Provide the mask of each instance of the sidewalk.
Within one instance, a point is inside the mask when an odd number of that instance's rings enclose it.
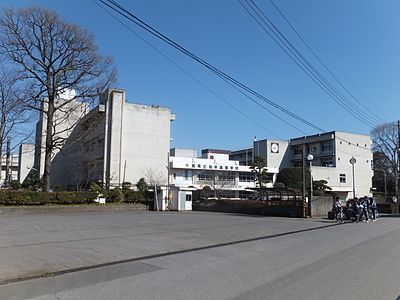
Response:
[[[130,204],[126,203],[116,204],[110,203],[112,204],[101,205],[97,204],[75,205],[53,205],[31,206],[0,206],[0,215],[35,214],[62,213],[94,212],[121,211],[127,211],[148,210],[147,206],[139,203],[135,204]]]
[[[101,213],[87,212],[58,214],[56,209],[55,213],[21,214],[0,216],[0,282],[5,283],[16,279],[49,276],[53,273],[95,268],[104,264],[116,264],[126,261],[138,260],[151,256],[161,256],[182,251],[186,252],[197,251],[203,248],[210,248],[253,240],[270,238],[274,236],[297,232],[317,230],[334,225],[334,223],[320,219],[298,219],[251,216],[220,213],[196,212],[101,211]]]

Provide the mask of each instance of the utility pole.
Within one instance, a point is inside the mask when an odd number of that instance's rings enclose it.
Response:
[[[399,155],[400,153],[400,120],[397,121],[398,134],[398,138],[396,152],[397,161],[396,172],[396,193],[397,203],[399,203],[399,181],[400,163]]]
[[[4,185],[6,187],[8,187],[10,183],[12,174],[11,173],[11,139],[9,138],[7,139],[6,158],[6,171]]]

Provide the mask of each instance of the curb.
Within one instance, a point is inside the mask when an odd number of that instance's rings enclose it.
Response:
[[[98,212],[121,211],[145,211],[149,209],[146,205],[138,204],[128,204],[106,205],[102,206],[95,204],[92,205],[68,206],[35,206],[13,207],[0,207],[0,216],[9,215],[32,214],[37,214],[60,213],[67,213],[90,212]]]

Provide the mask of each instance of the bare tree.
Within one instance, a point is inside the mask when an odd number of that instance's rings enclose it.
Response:
[[[54,149],[60,142],[55,131],[54,117],[58,111],[68,116],[74,101],[92,101],[116,79],[116,72],[109,57],[103,57],[99,55],[92,34],[76,25],[66,22],[55,13],[44,8],[36,7],[31,7],[17,10],[6,8],[0,18],[0,49],[15,65],[19,70],[21,78],[29,87],[31,102],[29,108],[38,110],[46,116],[45,135],[45,158],[43,178],[43,190],[48,192],[50,185],[50,175],[52,154]],[[60,101],[60,95],[69,93],[69,95]],[[75,124],[69,124],[71,128]]]
[[[386,123],[374,128],[371,132],[372,142],[373,140],[374,162],[374,168],[383,170],[387,173],[389,177],[393,177],[395,186],[396,195],[398,195],[398,153],[398,143],[399,139],[398,132],[398,128],[397,123],[393,122],[391,123]]]
[[[10,139],[13,132],[18,125],[27,122],[27,112],[25,99],[22,87],[18,84],[19,80],[18,74],[6,67],[6,62],[1,59],[0,62],[2,66],[0,70],[0,163],[3,156],[3,152],[2,150],[6,140]],[[0,180],[1,178],[1,171],[0,173]]]

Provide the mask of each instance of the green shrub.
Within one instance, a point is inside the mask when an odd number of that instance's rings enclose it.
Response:
[[[15,190],[16,190],[20,189],[21,185],[19,181],[17,180],[11,180],[10,185],[10,187]]]
[[[86,204],[93,203],[95,198],[97,197],[97,193],[87,192],[57,192],[51,193],[32,191],[20,191],[4,190],[0,192],[0,205],[33,205],[56,204]]]
[[[116,187],[116,188],[108,190],[105,194],[107,202],[119,202],[123,200],[123,195],[121,189],[118,187]]]

